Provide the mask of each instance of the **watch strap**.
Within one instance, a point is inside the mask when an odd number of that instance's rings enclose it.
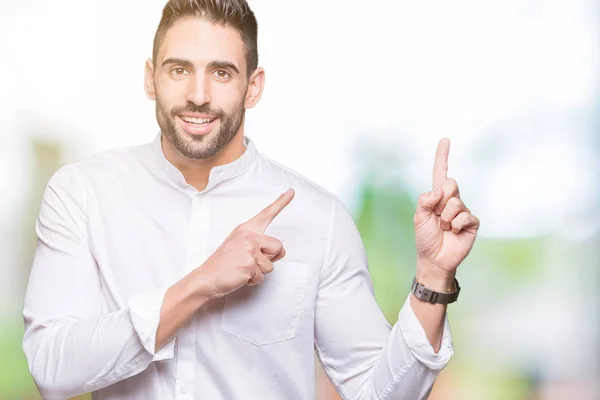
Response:
[[[449,304],[457,301],[460,291],[460,286],[457,279],[454,279],[455,291],[447,293],[439,292],[429,289],[422,284],[418,283],[415,276],[413,280],[412,291],[417,298],[423,301],[433,304]]]

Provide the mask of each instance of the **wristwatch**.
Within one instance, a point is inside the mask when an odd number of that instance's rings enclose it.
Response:
[[[437,292],[427,288],[423,285],[417,282],[416,277],[415,277],[412,284],[412,293],[419,299],[432,304],[447,304],[452,303],[457,301],[460,292],[460,288],[457,278],[454,279],[455,291],[447,293]]]

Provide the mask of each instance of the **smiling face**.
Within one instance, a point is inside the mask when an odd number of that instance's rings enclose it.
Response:
[[[177,151],[188,159],[205,160],[213,157],[229,144],[238,133],[242,134],[245,109],[254,106],[262,93],[264,71],[258,67],[249,78],[246,73],[246,58],[242,38],[236,29],[227,25],[215,24],[197,17],[187,17],[176,21],[166,33],[157,55],[155,65],[149,59],[146,70],[146,89],[148,96],[156,101],[156,110],[157,120],[163,134]]]

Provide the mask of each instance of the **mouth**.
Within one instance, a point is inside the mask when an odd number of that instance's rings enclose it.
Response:
[[[217,117],[194,117],[187,115],[178,115],[178,118],[181,124],[183,129],[189,134],[194,135],[204,135],[210,132],[213,128],[215,124],[218,119]]]

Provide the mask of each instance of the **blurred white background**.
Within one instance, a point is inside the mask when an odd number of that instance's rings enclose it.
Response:
[[[375,180],[396,182],[413,195],[429,190],[434,149],[441,136],[451,138],[450,175],[458,180],[464,200],[482,222],[480,237],[484,244],[460,275],[467,290],[452,322],[456,328],[458,360],[440,383],[450,388],[438,398],[542,398],[547,399],[596,398],[600,353],[598,323],[600,281],[596,248],[599,236],[599,91],[600,9],[598,0],[528,0],[324,1],[282,2],[250,0],[259,23],[259,64],[266,69],[266,90],[259,105],[247,113],[247,133],[262,152],[334,192],[356,212],[360,210],[365,178],[375,171]],[[153,104],[143,93],[143,69],[165,1],[67,0],[2,0],[0,16],[0,132],[3,144],[0,148],[0,320],[10,333],[21,328],[20,310],[31,254],[31,243],[40,183],[35,145],[58,146],[63,164],[103,150],[149,142],[158,133]],[[478,368],[497,374],[521,376],[530,383],[499,392],[492,383],[466,377]],[[525,249],[512,260],[514,266],[502,270],[492,246],[499,242],[521,243]],[[0,398],[10,398],[31,386],[26,377],[21,385],[0,380]],[[0,334],[5,349],[19,353],[14,333]],[[0,360],[0,372],[12,369],[10,359]],[[511,270],[532,269],[528,275],[511,275]]]

